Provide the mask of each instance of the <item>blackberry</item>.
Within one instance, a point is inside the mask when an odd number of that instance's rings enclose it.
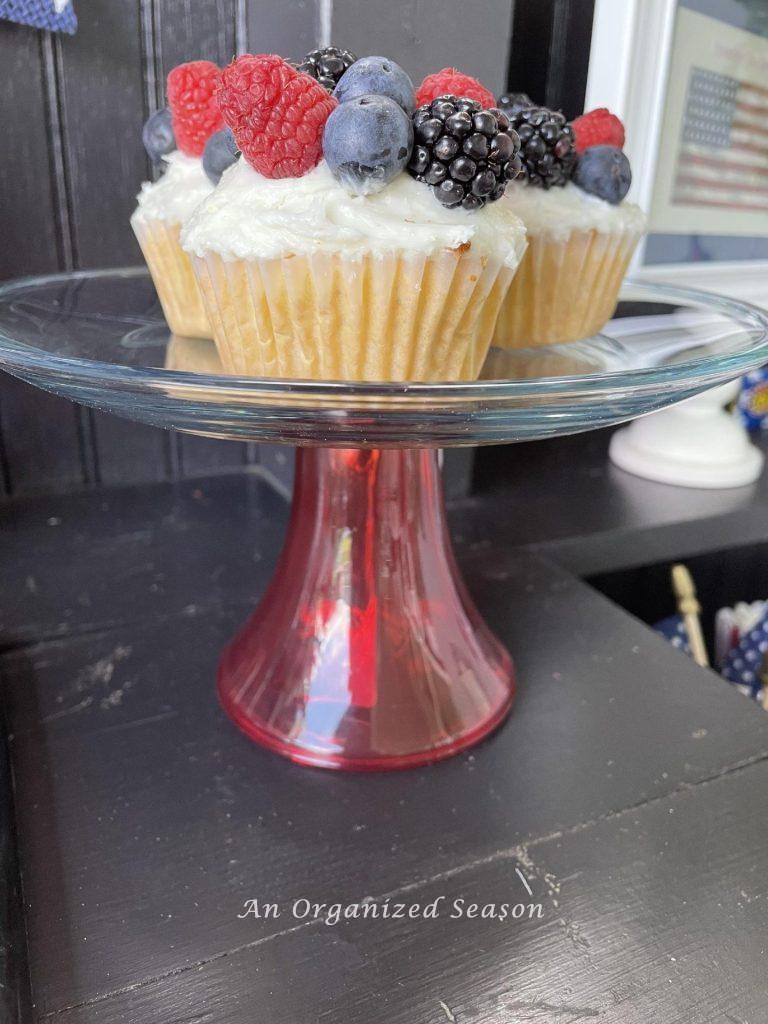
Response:
[[[522,110],[534,107],[535,105],[528,95],[522,92],[511,92],[500,95],[498,99],[498,107],[509,116],[519,113]]]
[[[445,94],[418,108],[413,115],[415,145],[407,169],[412,176],[431,187],[437,199],[447,207],[461,206],[468,210],[476,210],[503,195],[507,181],[523,176],[525,171],[519,155],[520,142],[506,115],[497,108],[483,109],[477,100]]]
[[[549,189],[554,186],[564,186],[571,178],[576,163],[575,136],[563,113],[542,107],[530,107],[509,115],[510,126],[515,129],[521,141],[521,156],[529,184]]]
[[[296,65],[298,71],[307,74],[318,82],[329,92],[333,92],[339,80],[347,69],[359,59],[349,51],[332,46],[310,51],[304,58],[302,62]]]

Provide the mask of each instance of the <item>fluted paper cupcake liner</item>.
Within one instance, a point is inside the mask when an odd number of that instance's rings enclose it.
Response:
[[[305,379],[390,381],[476,380],[485,359],[502,299],[514,274],[513,268],[470,251],[448,250],[432,256],[400,255],[352,260],[329,254],[272,259],[227,261],[215,254],[192,258],[225,371],[233,374]]]
[[[194,273],[190,257],[182,248],[179,240],[181,225],[177,223],[170,223],[157,219],[146,221],[133,218],[132,225],[157,291],[164,314],[172,332],[181,336],[210,339],[213,334]]]
[[[544,235],[529,235],[527,251],[502,304],[494,333],[493,345],[505,348],[525,348],[573,341],[589,337],[600,331],[614,313],[619,290],[640,235],[636,231],[609,233],[592,230],[573,232],[564,240]]]

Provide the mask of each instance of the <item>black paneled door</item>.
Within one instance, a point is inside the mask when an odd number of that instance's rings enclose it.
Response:
[[[0,66],[4,69],[0,108],[5,139],[0,160],[0,279],[71,269],[136,264],[141,257],[128,223],[140,182],[151,174],[139,137],[144,118],[164,102],[164,80],[169,69],[184,59],[207,58],[224,64],[237,52],[277,52],[296,58],[318,43],[334,42],[360,53],[385,53],[400,61],[415,79],[446,65],[459,66],[499,92],[510,84],[574,113],[583,97],[593,0],[489,0],[468,20],[465,6],[451,0],[391,0],[386,6],[354,0],[124,0],[82,0],[78,5],[79,29],[75,36],[57,36],[0,21]],[[252,446],[181,437],[73,406],[2,375],[0,382],[0,493],[19,493],[142,480],[157,480],[243,466],[262,457]]]

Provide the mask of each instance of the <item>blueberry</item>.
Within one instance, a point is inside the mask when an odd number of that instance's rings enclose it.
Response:
[[[159,163],[162,158],[176,148],[175,134],[173,130],[171,112],[167,107],[157,111],[148,118],[143,127],[142,134],[142,140],[147,153],[153,163]]]
[[[210,180],[214,185],[218,183],[224,171],[238,159],[239,151],[233,134],[230,128],[226,127],[212,134],[206,143],[202,158],[203,169]]]
[[[358,60],[349,67],[340,78],[333,92],[334,97],[342,104],[364,95],[377,95],[390,98],[402,108],[408,115],[412,115],[416,107],[414,86],[409,76],[396,62],[380,56],[370,56]]]
[[[326,123],[323,136],[323,149],[325,158],[332,172],[344,187],[354,194],[370,194],[378,191],[403,170],[408,162],[413,146],[413,129],[411,119],[395,101],[388,97],[370,94],[341,103],[331,114]]]
[[[579,158],[573,177],[574,182],[585,191],[616,205],[620,203],[628,193],[632,179],[630,164],[622,150],[616,147],[601,145],[588,148]]]

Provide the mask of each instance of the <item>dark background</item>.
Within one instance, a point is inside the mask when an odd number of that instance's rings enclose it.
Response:
[[[164,81],[169,70],[183,60],[205,58],[224,64],[237,52],[276,52],[298,58],[317,43],[323,11],[331,10],[331,39],[361,55],[379,52],[399,61],[417,82],[427,73],[450,64],[476,76],[497,93],[509,86],[574,116],[583,108],[594,0],[489,0],[465,6],[440,0],[331,0],[330,4],[317,0],[79,0],[79,32],[70,38],[0,21],[0,66],[3,70],[0,109],[4,135],[0,171],[0,279],[72,269],[128,265],[142,262],[128,222],[139,186],[150,171],[139,136],[147,114],[164,104]],[[275,462],[276,453],[254,446],[183,436],[132,423],[49,396],[2,374],[0,378],[0,494],[12,495],[148,480],[172,479]]]

